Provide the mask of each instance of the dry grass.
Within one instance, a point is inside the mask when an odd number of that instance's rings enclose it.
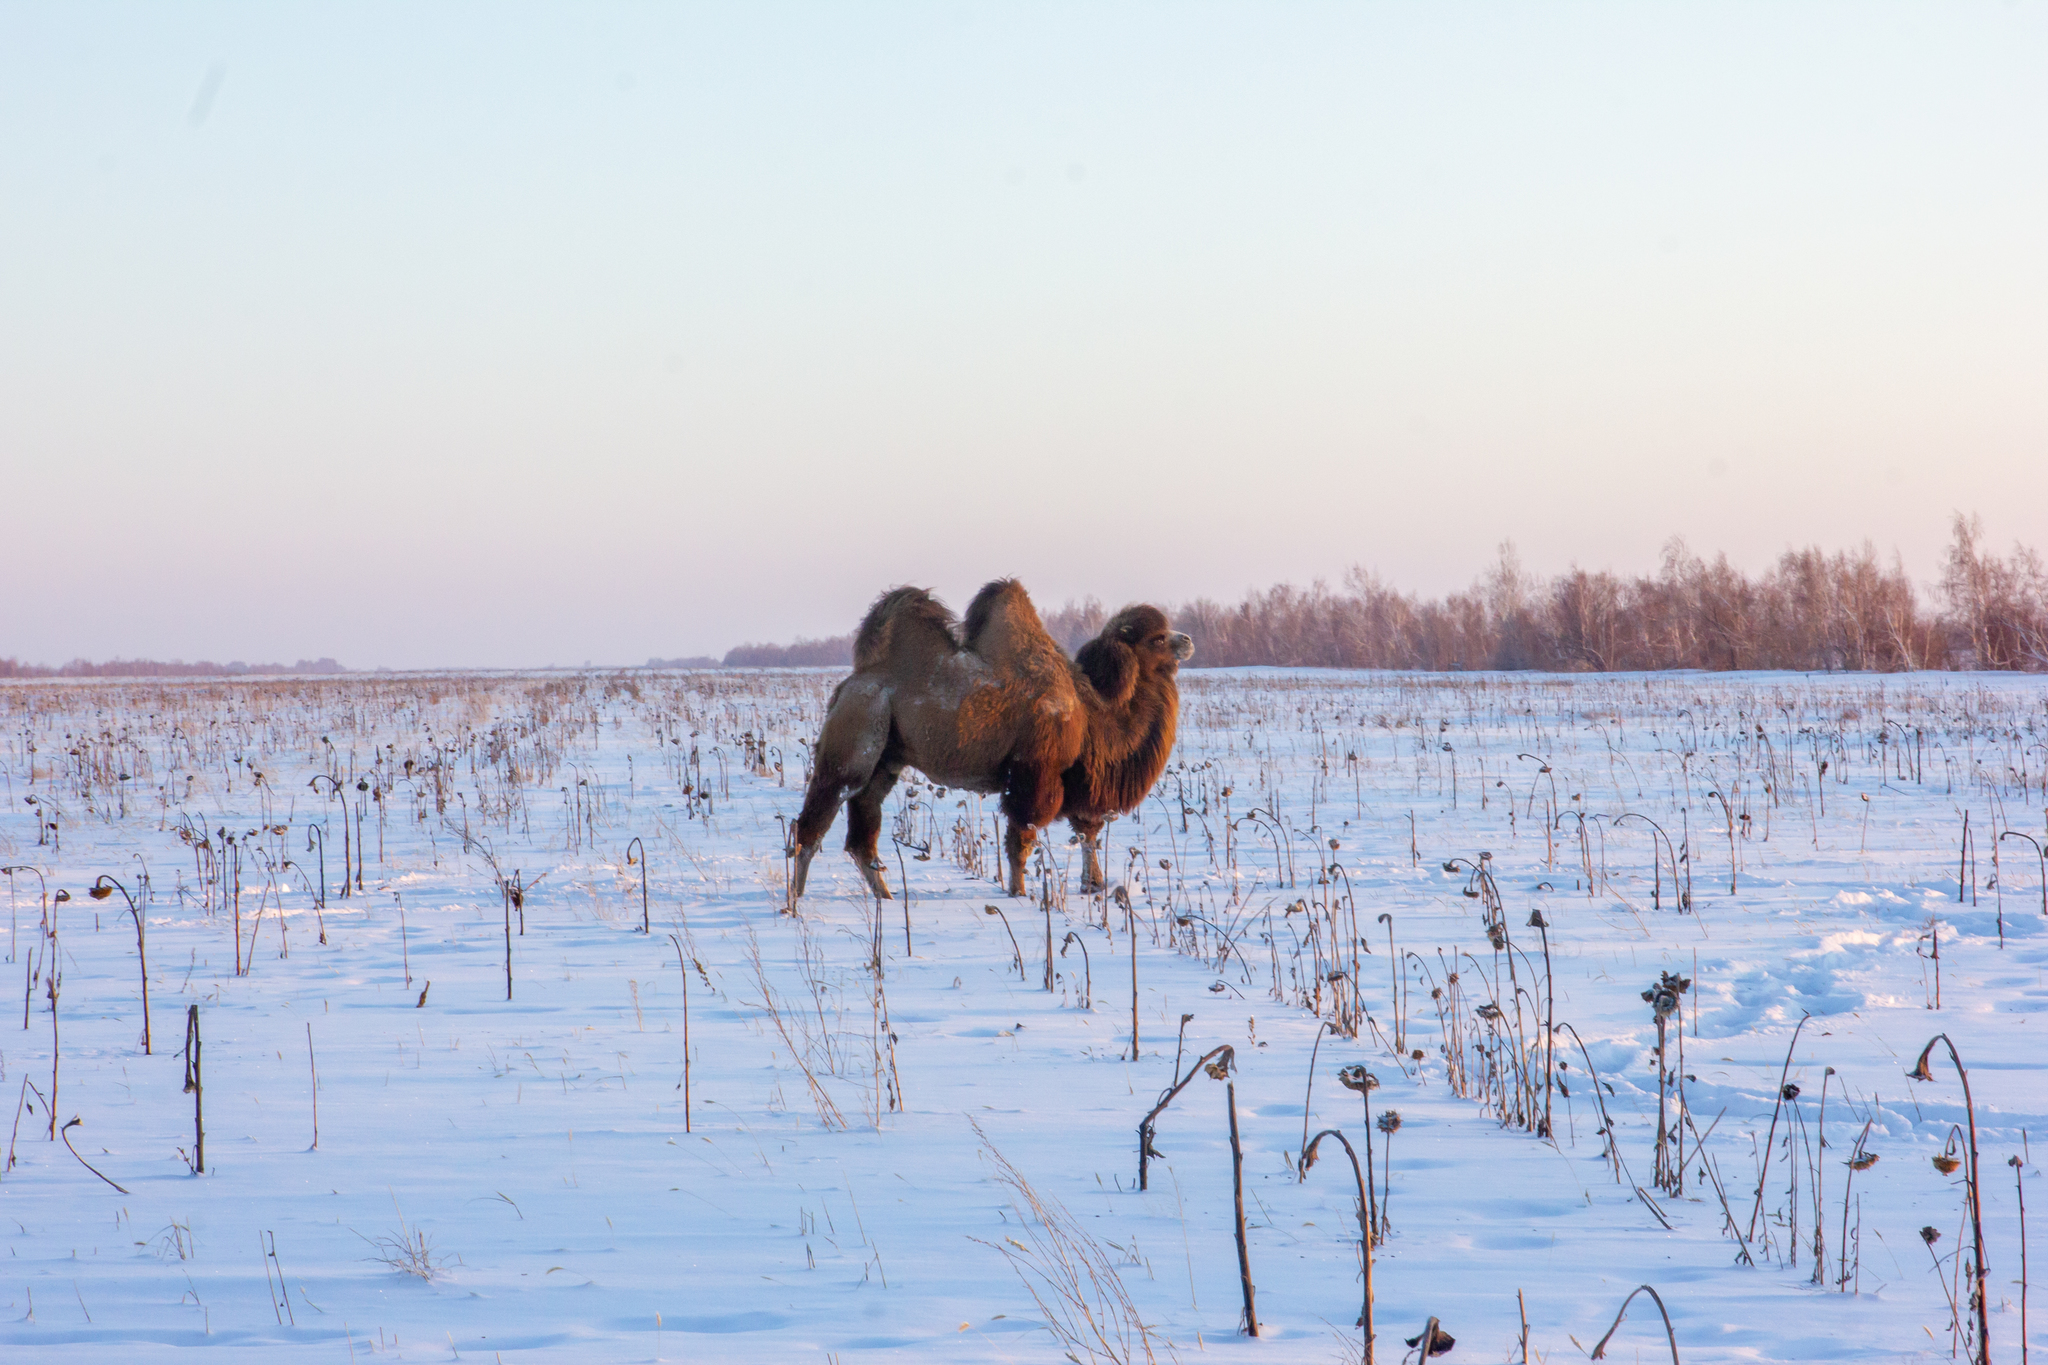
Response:
[[[437,1279],[456,1258],[438,1249],[429,1234],[417,1226],[407,1223],[394,1197],[398,1220],[395,1231],[372,1238],[357,1234],[373,1249],[369,1259],[380,1263],[393,1270],[413,1276],[430,1283]]]
[[[970,1120],[1000,1183],[1010,1192],[1011,1204],[1027,1242],[1006,1236],[1001,1243],[981,1242],[1004,1256],[1031,1296],[1066,1358],[1082,1365],[1155,1363],[1163,1352],[1168,1360],[1176,1359],[1170,1340],[1152,1330],[1142,1319],[1109,1254],[1058,1201],[1040,1194],[1002,1154],[976,1121]]]
[[[761,1011],[771,1024],[806,1082],[822,1125],[828,1129],[849,1127],[847,1120],[819,1081],[808,1058],[811,1050],[808,1040],[800,1047],[789,1026],[786,1010],[774,992],[760,954],[758,940],[750,924],[747,929],[747,954],[761,997],[760,1002],[748,1002]]]

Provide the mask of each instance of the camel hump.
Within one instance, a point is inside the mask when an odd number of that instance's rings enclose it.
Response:
[[[900,587],[885,591],[875,601],[861,623],[855,640],[854,667],[858,671],[882,666],[891,655],[909,646],[935,659],[956,651],[960,644],[952,614],[924,588]]]
[[[1000,578],[989,582],[980,589],[969,605],[964,619],[963,640],[968,648],[975,649],[992,626],[1026,617],[1033,626],[1044,629],[1022,583],[1014,578]]]
[[[962,635],[964,646],[995,665],[1016,671],[1063,696],[1071,690],[1065,653],[1049,634],[1022,584],[1013,578],[992,580],[977,593],[966,613]]]

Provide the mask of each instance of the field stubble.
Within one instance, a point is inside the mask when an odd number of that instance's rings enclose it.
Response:
[[[1141,1359],[1236,1349],[1253,1281],[1264,1352],[1286,1360],[1358,1357],[1361,1256],[1370,1254],[1379,1361],[1435,1318],[1465,1358],[1539,1359],[1591,1348],[1644,1281],[1607,1352],[1668,1350],[1661,1307],[1685,1361],[1932,1358],[2021,1355],[2020,1205],[2048,1092],[2033,1020],[2048,1004],[2048,701],[2037,681],[1966,675],[1417,675],[1188,672],[1176,759],[1141,813],[1109,828],[1110,890],[1085,896],[1062,829],[1043,842],[1026,900],[997,895],[994,802],[907,776],[888,807],[903,900],[874,904],[843,857],[821,858],[801,921],[786,915],[785,832],[834,674],[714,672],[11,683],[0,690],[7,963],[21,1026],[0,1037],[0,1085],[18,1091],[0,1194],[8,1224],[0,1340],[50,1359],[155,1358],[199,1347],[256,1358],[751,1359]],[[1360,1164],[1304,1180],[1308,1133],[1342,1132]],[[1186,1075],[1150,1130],[1141,1193],[1138,1122]]]

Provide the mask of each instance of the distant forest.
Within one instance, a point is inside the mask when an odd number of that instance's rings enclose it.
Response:
[[[227,663],[116,659],[101,664],[79,659],[56,667],[28,664],[10,657],[0,659],[0,679],[31,678],[191,677],[257,675],[319,675],[342,674],[350,671],[333,659],[301,660],[294,664],[268,663],[250,664],[239,661]]]
[[[1546,579],[1523,572],[1510,544],[1470,588],[1435,599],[1402,592],[1360,568],[1351,569],[1341,587],[1280,585],[1250,592],[1234,605],[1203,598],[1165,606],[1176,625],[1197,641],[1193,667],[1272,666],[1448,671],[1473,670],[1608,671],[1774,669],[1803,671],[1996,670],[2048,671],[2048,573],[2035,550],[2020,544],[2003,556],[1984,546],[1980,520],[1957,514],[1939,580],[1924,590],[1910,579],[1896,553],[1886,562],[1868,541],[1856,551],[1787,550],[1774,565],[1751,577],[1718,555],[1709,563],[1673,538],[1654,573],[1629,576],[1574,568]],[[131,660],[43,667],[0,657],[0,679],[347,673],[334,659],[304,660],[292,665]],[[743,643],[724,655],[647,659],[648,668],[849,667],[854,637],[850,634],[787,644]],[[1098,632],[1109,611],[1090,597],[1040,612],[1050,632],[1071,652]]]
[[[2048,670],[2048,575],[2037,552],[2021,545],[2004,557],[1984,547],[1980,521],[1958,514],[1939,583],[1923,594],[1894,555],[1887,563],[1868,542],[1855,551],[1791,550],[1754,578],[1729,564],[1724,554],[1705,561],[1674,538],[1654,574],[1627,576],[1574,568],[1545,580],[1522,572],[1511,545],[1471,587],[1436,600],[1405,593],[1354,567],[1340,589],[1283,585],[1252,592],[1234,606],[1203,598],[1166,607],[1176,626],[1197,641],[1192,667],[1260,665],[1450,671],[1479,669],[1577,671],[1782,669],[1804,671],[1941,669]],[[746,645],[727,653],[724,666],[850,665],[852,636],[782,645]],[[1070,651],[1097,633],[1108,612],[1093,598],[1040,612],[1048,628]]]

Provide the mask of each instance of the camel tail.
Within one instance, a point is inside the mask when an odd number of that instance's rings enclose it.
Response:
[[[928,649],[949,653],[959,647],[954,617],[926,588],[900,587],[885,591],[872,605],[859,627],[854,646],[854,669],[858,671],[881,666],[895,649],[916,642]]]

